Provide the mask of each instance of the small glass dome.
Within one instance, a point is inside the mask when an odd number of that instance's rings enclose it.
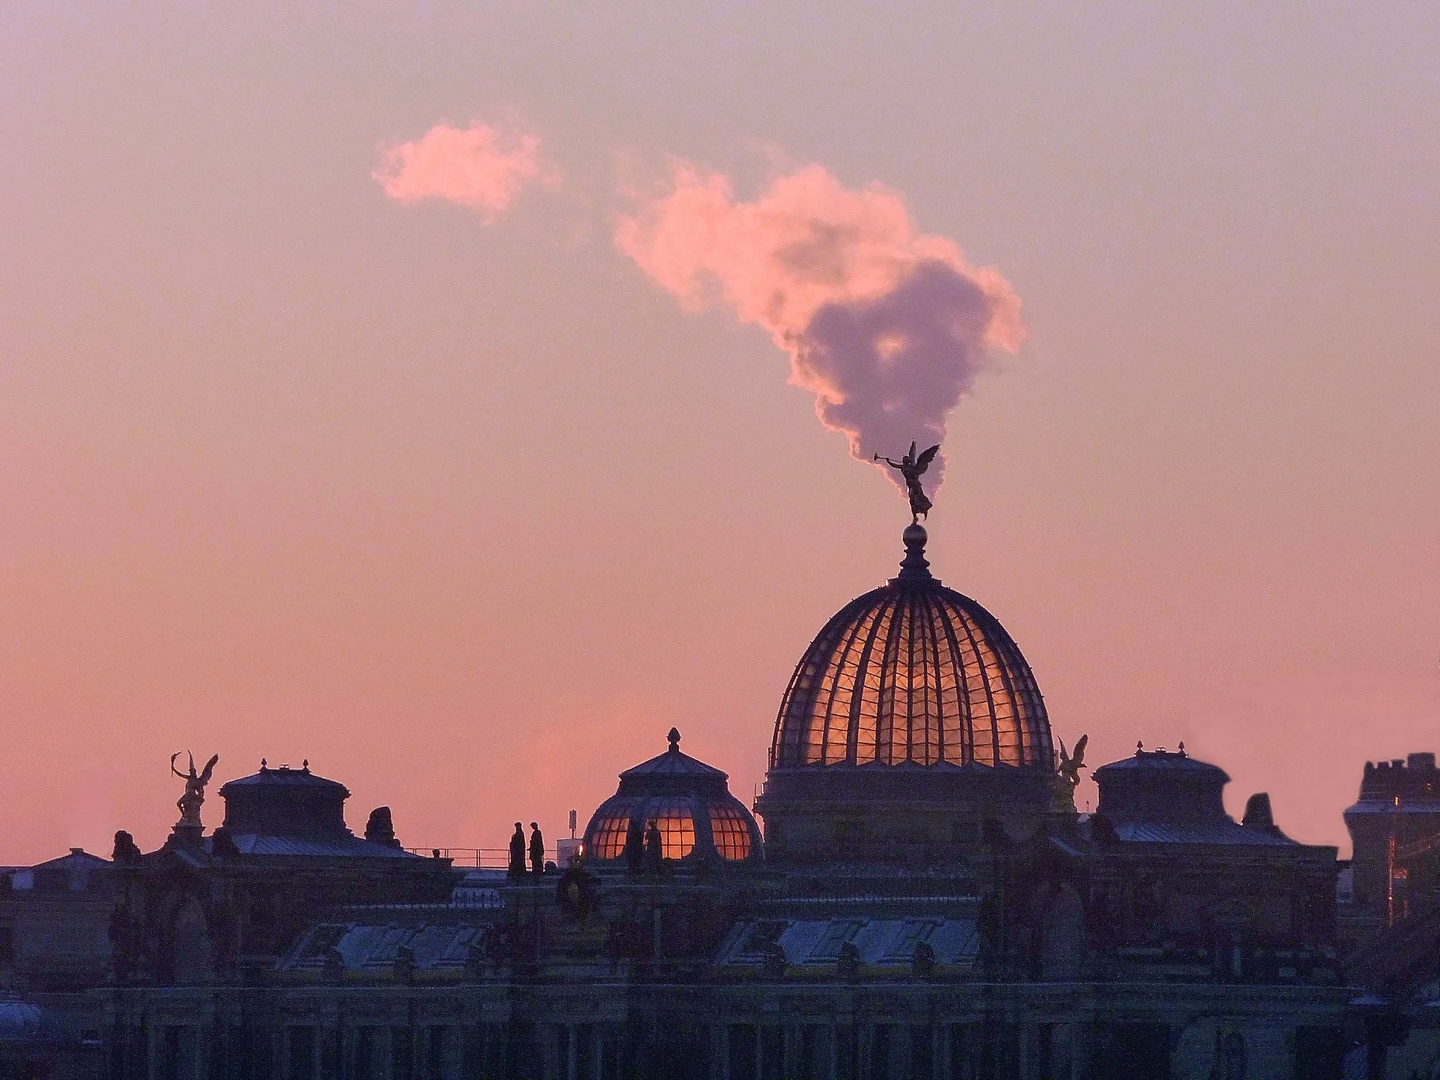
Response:
[[[642,833],[654,822],[660,834],[663,858],[686,863],[713,861],[736,863],[760,857],[761,843],[758,826],[749,811],[727,791],[727,774],[679,751],[680,732],[670,729],[668,751],[620,774],[618,792],[596,810],[585,831],[583,845],[584,856],[590,865],[623,865],[632,828]]]

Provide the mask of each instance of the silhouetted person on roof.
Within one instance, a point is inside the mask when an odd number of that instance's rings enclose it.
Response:
[[[645,855],[648,868],[654,870],[659,870],[663,863],[663,845],[661,833],[655,820],[650,820],[645,836]]]
[[[537,823],[532,821],[530,826],[532,831],[529,842],[529,852],[533,873],[537,876],[542,875],[544,871],[545,855],[545,847],[543,838]]]
[[[515,825],[515,831],[509,842],[509,872],[511,876],[523,876],[526,871],[526,843],[522,823],[517,821]]]
[[[644,830],[640,817],[631,816],[627,830],[624,851],[628,869],[632,873],[640,873],[644,869],[645,839]]]

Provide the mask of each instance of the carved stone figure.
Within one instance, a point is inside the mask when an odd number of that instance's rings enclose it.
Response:
[[[916,456],[916,443],[912,441],[909,451],[898,463],[887,457],[882,458],[878,453],[873,457],[875,461],[883,461],[891,467],[900,471],[905,481],[909,500],[912,511],[912,523],[917,524],[922,516],[927,517],[932,504],[923,491],[920,478],[926,471],[940,448],[938,443]]]
[[[1079,770],[1087,768],[1084,762],[1085,749],[1088,743],[1088,734],[1082,734],[1075,746],[1073,755],[1067,753],[1063,740],[1059,740],[1060,746],[1060,762],[1057,769],[1058,775],[1066,781],[1072,789],[1080,784]]]
[[[663,864],[663,840],[656,820],[651,820],[645,833],[645,852],[647,867],[652,870],[659,870]]]
[[[186,782],[185,791],[176,804],[181,813],[180,825],[202,827],[200,812],[204,799],[204,790],[212,775],[214,768],[218,761],[218,754],[212,756],[202,771],[197,775],[193,754],[186,752],[189,760],[188,773],[183,773],[174,767],[180,753],[172,754],[171,763],[172,773]]]
[[[627,830],[624,852],[629,872],[634,873],[640,873],[644,868],[644,852],[645,840],[644,829],[640,818],[636,816],[631,816]]]
[[[396,848],[401,846],[395,835],[391,810],[389,806],[381,806],[372,810],[367,821],[364,835],[367,840]]]
[[[529,842],[529,853],[533,874],[538,876],[543,874],[545,865],[545,847],[543,837],[537,823],[532,821],[530,825],[532,831]]]
[[[508,868],[510,876],[523,876],[526,872],[526,843],[522,823],[517,821],[515,825],[515,830],[509,842],[509,864]]]
[[[128,862],[141,858],[141,852],[130,833],[124,830],[115,832],[112,859],[116,862]]]

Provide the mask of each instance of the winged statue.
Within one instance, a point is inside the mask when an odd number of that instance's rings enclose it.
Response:
[[[1080,783],[1079,770],[1087,768],[1084,762],[1085,751],[1088,741],[1088,734],[1082,734],[1075,744],[1073,755],[1067,753],[1063,740],[1060,738],[1060,762],[1057,769],[1058,775],[1066,781],[1072,789]]]
[[[193,754],[187,751],[188,763],[188,773],[182,772],[175,768],[175,763],[179,756],[179,752],[172,755],[171,764],[172,773],[185,781],[185,792],[177,802],[177,807],[181,813],[180,824],[201,827],[200,809],[204,799],[204,789],[211,779],[214,767],[218,762],[218,754],[213,755],[201,772],[197,773]]]
[[[932,504],[923,491],[920,478],[926,471],[940,448],[939,443],[917,455],[916,442],[912,441],[908,453],[903,456],[900,462],[876,454],[873,459],[877,462],[883,461],[891,467],[901,472],[905,482],[912,513],[912,523],[916,525],[922,516],[927,517]]]

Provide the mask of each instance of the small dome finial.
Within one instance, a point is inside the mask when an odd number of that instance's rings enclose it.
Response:
[[[916,523],[906,527],[901,537],[906,547],[906,554],[900,565],[900,572],[895,581],[902,583],[928,583],[934,581],[929,569],[929,565],[924,553],[928,535],[924,527]]]
[[[1143,751],[1143,744],[1141,740],[1137,740],[1136,749],[1136,756],[1139,756]]]
[[[260,768],[262,772],[266,771],[267,767],[267,763],[266,759],[262,757]]]
[[[681,738],[678,728],[672,727],[667,736],[670,751],[674,752],[678,752],[678,745]]]

